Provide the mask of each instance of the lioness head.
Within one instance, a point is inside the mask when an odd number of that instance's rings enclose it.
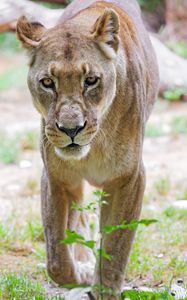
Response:
[[[31,60],[28,78],[28,83],[32,96],[34,104],[45,120],[45,133],[49,141],[54,145],[56,154],[64,159],[80,159],[86,156],[97,133],[104,117],[108,110],[114,98],[116,90],[116,82],[115,59],[117,53],[119,41],[118,37],[119,27],[118,16],[112,9],[106,9],[89,28],[78,27],[72,20],[48,30],[38,22],[29,22],[26,17],[22,17],[18,20],[17,27],[17,34],[24,47],[28,49]]]

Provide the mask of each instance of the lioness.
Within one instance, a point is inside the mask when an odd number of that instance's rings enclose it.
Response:
[[[111,0],[105,1],[89,0],[76,0],[67,7],[58,24],[53,28],[47,29],[38,22],[29,22],[26,17],[21,17],[17,24],[17,34],[19,39],[30,54],[30,68],[28,76],[28,83],[36,109],[40,112],[42,117],[41,136],[41,150],[44,166],[41,184],[42,204],[42,213],[47,251],[47,266],[48,272],[52,279],[59,284],[78,283],[86,283],[90,282],[89,270],[82,269],[75,259],[73,248],[61,243],[65,236],[65,228],[76,230],[80,219],[80,212],[71,209],[72,201],[76,201],[80,206],[83,198],[83,181],[87,180],[90,184],[99,187],[109,195],[107,198],[108,204],[103,206],[100,213],[101,224],[119,224],[125,220],[129,222],[133,219],[138,219],[140,215],[142,199],[145,185],[145,174],[142,159],[142,150],[145,125],[152,108],[156,95],[158,83],[158,73],[156,59],[147,33],[142,22],[139,7],[135,0]],[[135,232],[118,230],[104,237],[103,247],[113,258],[109,260],[101,258],[102,273],[96,265],[93,283],[97,284],[101,283],[117,292],[121,290],[124,277],[124,273]],[[115,296],[104,295],[103,299],[116,299]]]

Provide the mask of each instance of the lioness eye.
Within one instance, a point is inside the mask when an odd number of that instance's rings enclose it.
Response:
[[[85,87],[86,88],[90,86],[92,86],[98,83],[99,79],[99,77],[94,76],[92,77],[87,77],[84,83]]]
[[[42,85],[46,88],[54,88],[55,85],[52,79],[49,78],[45,78],[41,80]]]

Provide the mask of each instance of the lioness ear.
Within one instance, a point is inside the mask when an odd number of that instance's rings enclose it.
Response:
[[[117,14],[114,10],[110,9],[106,9],[102,15],[98,18],[94,26],[94,28],[92,32],[94,38],[98,43],[100,47],[104,52],[108,58],[114,58],[118,49],[119,43],[119,39],[118,35],[119,31],[119,19]]]
[[[23,16],[18,19],[16,28],[17,34],[18,39],[21,41],[23,47],[29,49],[38,46],[42,36],[46,29],[43,25],[37,22],[31,22],[24,16]]]

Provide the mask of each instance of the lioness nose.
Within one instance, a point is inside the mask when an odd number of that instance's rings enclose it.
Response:
[[[57,123],[56,124],[57,128],[61,131],[65,133],[72,138],[73,138],[81,131],[85,128],[86,124],[86,121],[83,126],[77,126],[73,128],[69,128],[63,127],[64,126]]]

